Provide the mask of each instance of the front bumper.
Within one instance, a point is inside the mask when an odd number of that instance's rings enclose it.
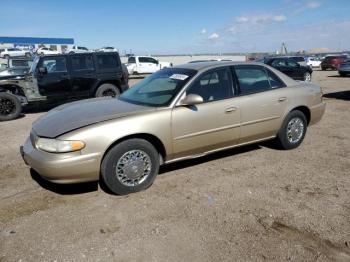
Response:
[[[33,146],[31,140],[28,138],[23,146],[20,147],[20,152],[25,163],[35,170],[41,176],[45,179],[55,183],[62,184],[78,183],[82,182],[95,181],[99,179],[100,167],[102,156],[100,153],[84,154],[80,152],[64,153],[60,154],[50,153],[39,150]]]

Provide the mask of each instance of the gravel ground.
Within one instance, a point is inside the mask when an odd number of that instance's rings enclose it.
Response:
[[[313,80],[322,86],[326,95],[327,109],[323,120],[315,126],[311,126],[301,147],[291,151],[280,151],[263,144],[249,146],[220,153],[194,160],[174,164],[164,167],[152,187],[145,191],[127,196],[116,196],[106,193],[95,183],[67,186],[52,185],[40,179],[25,166],[19,153],[19,147],[29,134],[31,123],[43,113],[30,113],[15,121],[0,123],[0,261],[226,261],[350,261],[350,77],[340,79],[335,72],[314,71]]]

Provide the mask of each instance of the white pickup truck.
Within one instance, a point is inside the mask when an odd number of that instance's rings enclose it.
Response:
[[[172,67],[172,63],[168,62],[161,62],[156,59],[152,57],[146,56],[132,56],[128,58],[128,59],[127,67],[129,74],[144,74],[153,73],[163,68],[170,67]]]

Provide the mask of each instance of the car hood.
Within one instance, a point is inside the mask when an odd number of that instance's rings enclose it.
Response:
[[[156,110],[156,108],[137,105],[129,103],[113,98],[97,98],[93,99],[88,99],[62,105],[51,110],[34,122],[32,128],[36,135],[43,137],[53,138],[73,130],[86,126],[100,122],[114,119],[143,112],[152,111]]]

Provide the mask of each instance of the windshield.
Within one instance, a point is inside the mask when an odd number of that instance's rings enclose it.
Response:
[[[198,71],[190,69],[172,68],[168,68],[159,71],[151,75],[138,83],[132,87],[122,94],[119,98],[120,100],[128,102],[142,105],[159,107],[162,106],[167,106],[184,86]]]
[[[31,65],[30,69],[28,73],[31,74],[34,72],[39,61],[40,57],[38,56],[36,56]]]

